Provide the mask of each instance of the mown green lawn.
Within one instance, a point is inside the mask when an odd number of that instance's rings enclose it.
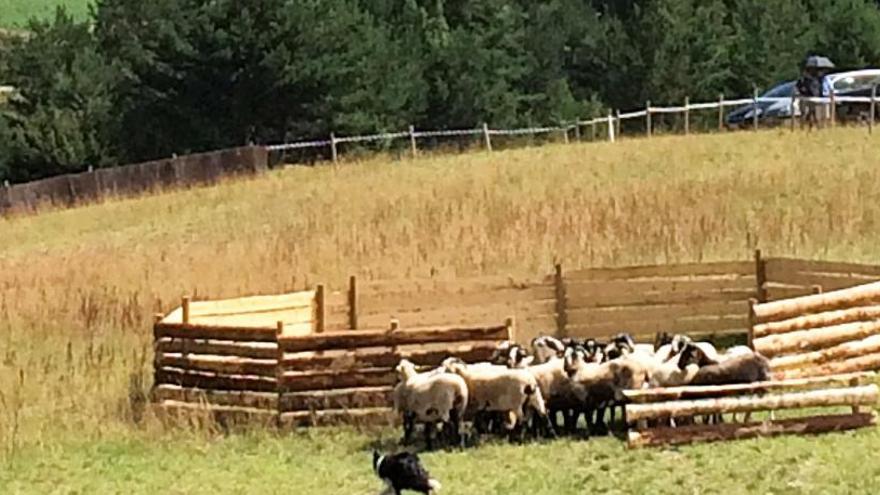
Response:
[[[627,450],[622,442],[613,438],[558,441],[512,446],[500,441],[464,451],[428,453],[421,455],[426,466],[444,485],[442,494],[514,494],[659,493],[790,494],[875,493],[880,484],[880,430],[873,428],[860,431],[819,436],[751,440],[668,449]],[[23,451],[0,469],[0,494],[28,493],[223,494],[229,493],[348,494],[378,493],[382,484],[371,474],[371,446],[379,439],[392,444],[396,431],[360,432],[348,429],[324,429],[277,435],[266,433],[246,433],[210,439],[164,433],[161,438],[130,435],[87,441],[62,442],[47,449]]]
[[[19,28],[26,27],[28,20],[34,17],[39,18],[51,17],[58,6],[65,6],[67,11],[79,18],[87,16],[90,0],[0,0],[0,28]]]

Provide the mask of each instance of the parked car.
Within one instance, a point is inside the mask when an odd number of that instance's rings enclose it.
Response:
[[[829,76],[836,97],[870,97],[874,86],[880,86],[880,69],[864,69],[831,74]],[[837,106],[837,115],[839,120],[846,121],[856,121],[869,116],[870,103],[848,102],[840,102]],[[877,116],[880,116],[880,109],[877,109]]]
[[[757,106],[750,104],[739,107],[729,113],[726,118],[726,124],[731,127],[752,125],[755,109],[762,124],[769,120],[780,120],[790,118],[792,110],[791,99],[796,81],[788,81],[776,85],[759,97],[759,101]],[[773,98],[762,102],[761,98]],[[795,114],[800,115],[796,107]]]
[[[759,97],[759,102],[757,106],[758,117],[762,125],[770,121],[779,121],[792,117],[792,109],[796,118],[801,114],[797,101],[792,107],[791,97],[794,91],[796,81],[789,81],[778,84]],[[862,69],[833,73],[826,76],[836,96],[870,96],[872,87],[880,83],[880,69]],[[737,108],[728,114],[726,120],[727,126],[734,127],[751,125],[755,107],[752,103]],[[868,105],[864,103],[856,103],[842,102],[837,105],[837,117],[842,120],[855,120],[868,112]],[[773,98],[773,101],[761,101],[760,98]]]

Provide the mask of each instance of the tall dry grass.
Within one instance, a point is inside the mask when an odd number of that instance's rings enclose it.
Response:
[[[880,138],[858,129],[807,134],[776,131],[624,141],[616,144],[559,145],[490,154],[479,153],[394,162],[379,158],[333,167],[289,168],[254,179],[0,221],[0,446],[6,455],[26,445],[49,445],[67,436],[96,436],[132,430],[149,384],[152,313],[171,309],[183,292],[206,298],[296,290],[320,281],[341,287],[350,273],[366,278],[451,277],[485,274],[532,275],[546,273],[557,259],[570,267],[748,258],[756,246],[768,253],[876,262],[880,172],[877,167]]]

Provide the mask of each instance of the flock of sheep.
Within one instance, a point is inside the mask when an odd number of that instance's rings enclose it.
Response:
[[[436,369],[419,373],[414,364],[404,359],[396,368],[398,382],[393,391],[394,409],[402,418],[404,430],[403,443],[411,443],[417,425],[423,425],[425,443],[430,450],[437,439],[450,447],[464,443],[463,426],[469,425],[468,434],[506,433],[512,440],[522,440],[527,433],[537,437],[555,437],[562,428],[567,434],[577,434],[581,415],[585,417],[587,435],[608,434],[608,424],[615,425],[615,410],[619,409],[625,425],[622,390],[689,385],[717,385],[763,381],[769,377],[769,361],[746,346],[739,346],[720,352],[709,342],[695,342],[683,335],[665,336],[655,344],[636,344],[628,334],[619,334],[606,344],[594,340],[560,339],[544,336],[533,339],[530,351],[509,341],[499,345],[490,362],[468,364],[456,358],[448,358]]]

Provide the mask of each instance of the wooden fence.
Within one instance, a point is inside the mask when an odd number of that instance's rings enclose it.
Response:
[[[489,358],[499,342],[513,338],[513,318],[495,326],[443,327],[401,329],[397,321],[382,330],[348,331],[323,331],[323,288],[315,290],[275,296],[261,296],[220,301],[190,301],[185,297],[180,307],[168,315],[158,317],[154,327],[154,370],[153,400],[161,410],[171,413],[206,413],[215,418],[230,422],[261,420],[275,424],[291,425],[390,420],[390,392],[395,380],[393,368],[404,357],[421,366],[436,366],[446,357],[457,356],[471,363]]]
[[[165,188],[212,184],[223,178],[238,175],[251,175],[263,172],[268,168],[268,153],[264,147],[249,146],[206,153],[193,154],[148,162],[63,175],[11,186],[0,185],[0,214],[16,211],[33,211],[43,206],[70,207],[79,204],[96,201],[108,197],[140,194]]]
[[[880,281],[850,288],[762,304],[755,304],[752,309],[750,339],[754,348],[771,359],[771,367],[779,377],[808,377],[880,369]]]

